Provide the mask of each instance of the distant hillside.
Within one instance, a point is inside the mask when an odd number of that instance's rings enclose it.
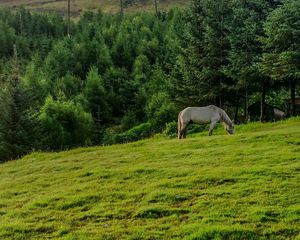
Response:
[[[0,0],[0,6],[10,7],[14,8],[20,6],[24,6],[31,9],[42,11],[52,11],[65,12],[67,8],[67,0]],[[114,13],[119,11],[120,5],[120,0],[71,0],[71,7],[73,13],[79,13],[85,10],[98,10],[100,9],[104,12]],[[124,0],[124,4],[125,12],[150,11],[154,10],[154,0]],[[158,8],[164,10],[169,9],[175,7],[184,7],[189,6],[190,0],[158,0]]]
[[[237,126],[235,135],[226,136],[221,127],[209,138],[207,132],[191,136],[184,140],[172,139],[161,137],[127,144],[104,147],[83,148],[57,153],[34,153],[20,160],[12,161],[0,165],[0,240],[23,239],[55,239],[59,240],[78,239],[96,240],[119,239],[129,240],[156,239],[201,239],[205,240],[218,239],[299,239],[300,201],[299,183],[300,179],[300,127],[300,117],[285,121],[265,124],[255,123]]]

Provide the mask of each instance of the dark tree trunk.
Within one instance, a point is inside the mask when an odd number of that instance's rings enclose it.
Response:
[[[266,84],[263,80],[262,85],[261,92],[260,107],[260,120],[262,123],[265,119],[265,106],[266,90]]]
[[[155,0],[155,12],[157,18],[158,16],[158,9],[157,0]]]
[[[218,95],[214,100],[214,104],[220,108],[222,108],[222,100],[220,95]]]
[[[248,120],[248,87],[246,84],[245,91],[245,97],[244,108],[245,122],[249,121]]]
[[[23,29],[22,17],[22,13],[21,11],[19,16],[20,24],[20,32],[22,35]]]
[[[293,78],[291,80],[291,88],[290,86],[291,93],[290,91],[291,97],[291,112],[292,116],[296,116],[296,105],[295,100],[296,84],[296,80],[297,79]]]
[[[240,99],[241,98],[237,97],[235,109],[235,113],[234,118],[235,123],[239,122],[238,121],[238,112],[240,103]]]
[[[221,88],[222,84],[222,81],[220,77],[219,82],[219,91],[218,89],[219,93],[219,107],[222,108],[222,86]]]

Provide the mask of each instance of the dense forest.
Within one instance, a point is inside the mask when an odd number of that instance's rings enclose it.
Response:
[[[72,147],[119,143],[141,139],[174,127],[178,111],[187,106],[217,105],[228,111],[229,115],[237,121],[244,122],[251,120],[247,107],[260,101],[260,120],[265,120],[265,103],[276,106],[286,111],[286,99],[291,99],[291,109],[287,114],[296,116],[295,98],[300,92],[298,83],[300,76],[300,1],[296,0],[275,1],[271,0],[194,0],[188,9],[176,9],[160,13],[111,14],[84,12],[79,20],[71,21],[70,34],[68,34],[68,20],[59,15],[31,12],[23,8],[14,10],[0,9],[0,161],[17,158],[31,151],[47,151],[68,149]]]

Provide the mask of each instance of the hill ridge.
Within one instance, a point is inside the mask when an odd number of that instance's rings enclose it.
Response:
[[[5,0],[0,2],[0,7],[8,7],[15,8],[21,6],[34,10],[42,12],[51,11],[56,11],[62,13],[67,12],[67,0]],[[119,12],[120,8],[120,0],[100,0],[96,1],[88,0],[71,0],[71,10],[74,15],[77,15],[81,12],[87,10],[100,10],[107,13],[115,13]],[[154,2],[155,1],[145,0],[142,1],[129,1],[124,7],[125,13],[144,11],[155,11]],[[163,1],[158,1],[158,6],[160,10],[165,10],[176,7],[185,7],[189,5],[190,0],[186,1],[182,0],[165,0]]]

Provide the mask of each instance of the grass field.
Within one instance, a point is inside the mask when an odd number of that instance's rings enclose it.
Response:
[[[52,10],[50,11],[67,12],[67,0],[0,0],[0,6],[13,7],[24,6],[31,9],[43,11]],[[71,9],[73,13],[77,13],[81,12],[85,10],[100,10],[100,9],[104,12],[114,13],[119,12],[120,6],[120,0],[71,0]],[[125,5],[125,12],[150,11],[154,11],[154,0],[144,0],[142,1],[137,1],[133,4]],[[184,7],[189,5],[190,0],[159,0],[158,3],[159,9],[165,10],[176,7]]]
[[[221,128],[210,138],[205,133],[193,135],[184,140],[171,139],[161,136],[129,144],[89,148],[83,148],[57,153],[34,153],[20,160],[8,162],[0,166],[0,239],[152,239],[300,239],[300,117],[281,122],[264,124],[254,123],[237,127],[235,136],[226,136]]]

